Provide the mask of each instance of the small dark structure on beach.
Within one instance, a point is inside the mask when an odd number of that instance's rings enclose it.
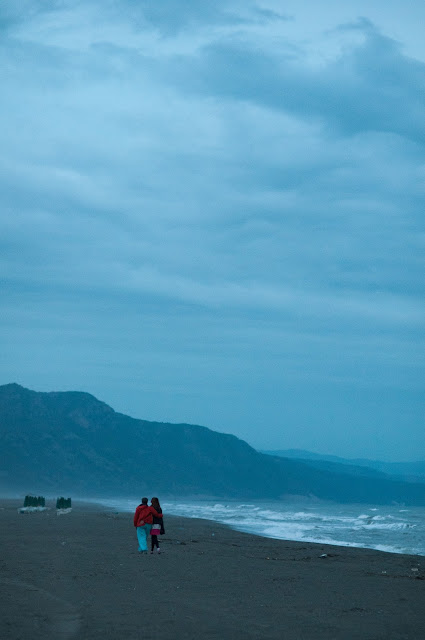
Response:
[[[71,498],[58,497],[56,503],[56,509],[67,509],[71,508],[72,504]]]
[[[36,496],[26,495],[24,501],[24,507],[45,507],[45,498],[42,496]]]

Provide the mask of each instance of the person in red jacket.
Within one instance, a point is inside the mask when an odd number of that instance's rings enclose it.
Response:
[[[138,549],[139,553],[147,554],[147,541],[153,521],[153,516],[160,518],[162,518],[162,514],[157,512],[152,506],[148,506],[148,498],[143,497],[140,504],[136,509],[134,516],[134,525],[136,528],[139,547]]]

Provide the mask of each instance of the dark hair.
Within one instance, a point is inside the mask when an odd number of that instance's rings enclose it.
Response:
[[[151,501],[152,507],[153,505],[155,509],[158,510],[158,508],[161,508],[160,505],[159,501],[157,497],[152,497]]]
[[[143,497],[141,501],[142,504],[148,504],[148,498],[144,497]]]

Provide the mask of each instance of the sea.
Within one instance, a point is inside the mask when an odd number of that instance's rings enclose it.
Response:
[[[160,501],[164,513],[192,518],[200,518],[224,524],[235,530],[270,538],[303,542],[311,542],[341,546],[368,548],[393,553],[420,555],[425,556],[425,508],[419,507],[388,506],[360,504],[347,504],[272,501],[268,502],[253,501],[175,500]],[[134,512],[138,499],[111,499],[96,501],[119,511]]]

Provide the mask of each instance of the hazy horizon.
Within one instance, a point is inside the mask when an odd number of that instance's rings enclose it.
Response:
[[[425,6],[414,2],[323,1],[217,0],[213,3],[142,0],[51,0],[6,0],[0,4],[0,58],[2,69],[0,194],[1,290],[1,341],[0,384],[15,382],[36,391],[85,390],[122,413],[146,420],[198,424],[242,438],[257,449],[303,449],[323,454],[388,461],[413,461],[425,459],[424,372],[425,46],[423,36]]]

